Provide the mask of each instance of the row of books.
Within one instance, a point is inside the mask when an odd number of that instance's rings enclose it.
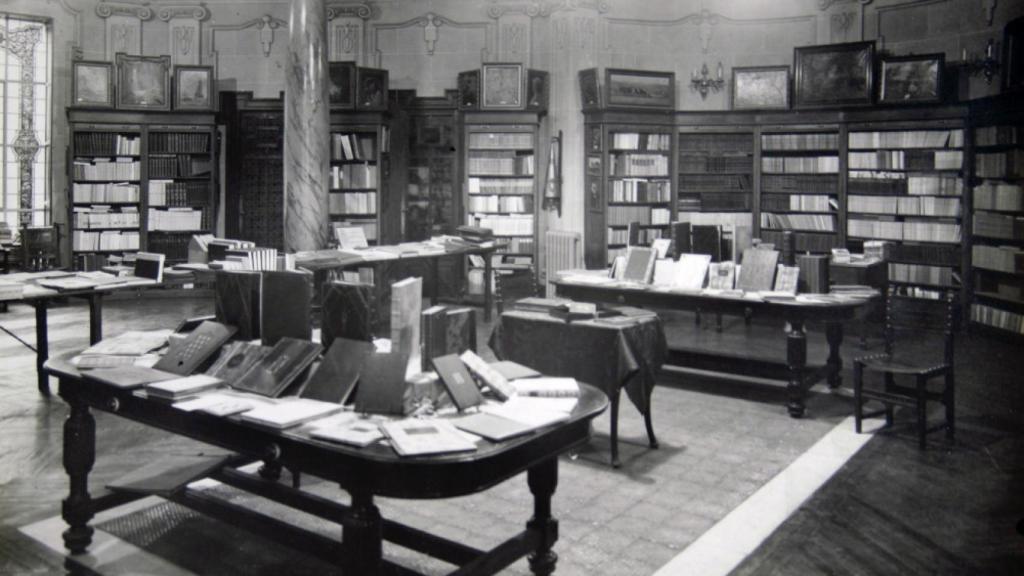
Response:
[[[690,152],[679,155],[678,166],[678,171],[683,172],[714,173],[751,173],[753,169],[753,163],[752,156],[748,153],[729,153],[713,156],[705,154],[696,154]]]
[[[378,167],[374,164],[346,164],[344,165],[332,165],[330,171],[330,188],[335,189],[374,188],[378,187]]]
[[[762,134],[762,149],[770,151],[823,150],[838,149],[838,133],[797,133],[795,134]]]
[[[1024,150],[1017,149],[998,152],[980,152],[975,154],[975,175],[982,178],[1019,178],[1024,177]]]
[[[210,182],[196,181],[177,182],[172,180],[155,179],[148,182],[148,198],[149,206],[159,207],[164,206],[183,207],[209,204]]]
[[[517,212],[521,213],[532,212],[532,197],[528,196],[474,195],[468,195],[468,210],[472,212]]]
[[[535,158],[534,154],[522,155],[518,154],[514,151],[478,151],[472,153],[468,159],[468,174],[502,175],[507,176],[532,176],[535,171]]]
[[[849,173],[848,194],[904,195],[926,195],[961,196],[963,191],[963,182],[959,177],[923,175],[915,175],[897,172],[875,172],[855,171]]]
[[[207,153],[210,149],[210,134],[205,132],[149,132],[149,148],[151,153]]]
[[[640,228],[636,231],[637,236],[634,240],[639,245],[650,245],[654,240],[665,237],[666,231],[660,228]],[[624,245],[628,243],[629,239],[629,230],[625,228],[607,228],[607,243],[610,245]]]
[[[679,186],[681,190],[694,189],[729,190],[752,190],[752,178],[748,175],[703,175],[685,174],[678,177]]]
[[[659,224],[669,224],[671,214],[669,210],[665,208],[654,208],[646,206],[608,206],[606,219],[609,226],[624,226],[630,223],[637,222],[643,225]]]
[[[1024,217],[985,212],[975,212],[973,216],[973,234],[993,238],[1020,240],[1024,239]]]
[[[976,303],[972,303],[970,310],[970,316],[972,321],[977,323],[986,325],[1019,334],[1024,334],[1024,315],[982,304]]]
[[[128,156],[141,154],[141,138],[137,136],[131,136],[106,132],[76,132],[74,136],[74,149],[76,154],[87,155]]]
[[[329,209],[329,214],[333,215],[354,214],[376,214],[377,210],[377,192],[346,192],[344,193],[332,193],[328,195]]]
[[[73,164],[73,179],[86,181],[93,180],[117,180],[121,181],[136,180],[141,179],[141,162],[128,157],[117,157],[114,161],[98,158],[89,161],[75,160]]]
[[[961,239],[961,225],[952,223],[932,222],[907,222],[859,219],[851,218],[848,222],[847,231],[849,235],[855,237],[888,240],[951,243],[959,243]]]
[[[467,225],[491,229],[496,236],[524,236],[533,235],[534,231],[534,221],[532,216],[522,216],[516,215],[498,216],[468,213],[467,216]]]
[[[973,188],[973,205],[974,209],[987,210],[1013,211],[1020,212],[1024,211],[1024,187],[1018,184],[1013,184],[987,181]]]
[[[1017,144],[1021,142],[1019,128],[1015,126],[989,126],[975,128],[975,146],[989,146]]]
[[[159,209],[149,209],[147,226],[150,231],[196,231],[204,229],[203,215],[205,211],[189,208],[170,208],[165,210]]]
[[[376,220],[370,220],[352,219],[350,220],[340,221],[332,223],[335,227],[355,226],[361,228],[366,239],[371,242],[376,242],[378,238],[378,225]]]
[[[858,132],[849,132],[848,144],[851,149],[878,148],[962,148],[964,144],[964,134],[962,129],[952,129],[948,130],[916,130],[894,131]]]
[[[620,132],[611,133],[611,148],[615,149],[624,150],[665,151],[670,150],[671,144],[671,136],[667,134]]]
[[[534,191],[534,181],[531,179],[511,179],[468,177],[468,192],[471,194],[504,194],[513,195],[517,194],[532,195]]]
[[[532,133],[526,132],[474,132],[469,135],[469,149],[507,149],[528,150],[533,148],[533,137]]]
[[[999,300],[993,304],[1005,304],[1007,300],[1018,305],[1024,305],[1024,282],[1019,274],[998,276],[991,274],[986,274],[981,270],[976,270],[975,282],[973,287],[974,295],[989,298],[994,298]]]
[[[77,183],[72,184],[72,199],[74,203],[111,202],[138,202],[140,197],[140,188],[139,184],[121,183]]]
[[[140,246],[140,236],[138,231],[106,231],[98,232],[94,231],[72,230],[72,246],[75,251],[99,251],[122,250],[138,250]]]
[[[773,157],[762,157],[762,171],[769,173],[816,174],[825,174],[838,173],[839,165],[839,160],[837,156],[821,156],[791,157],[787,156]]]
[[[663,155],[655,154],[631,153],[611,154],[609,165],[609,176],[642,176],[669,177],[669,158]]]
[[[962,253],[960,245],[940,244],[894,244],[884,243],[883,252],[886,260],[908,263],[917,263],[941,266],[961,266]],[[867,252],[867,242],[865,242],[865,252]]]
[[[265,271],[273,271],[279,269],[279,264],[278,251],[274,248],[250,246],[239,246],[226,249],[224,253],[224,260],[240,264],[240,269],[246,270]]]
[[[762,228],[777,229],[800,230],[826,232],[835,232],[835,216],[828,214],[788,214],[768,213],[766,212],[761,214],[761,224]]]
[[[972,248],[972,265],[977,268],[1017,274],[1024,271],[1024,250],[1018,247],[1004,246],[991,246],[976,244]]]
[[[838,235],[827,233],[798,232],[793,232],[791,236],[794,248],[798,252],[825,253],[838,246]],[[773,244],[777,246],[783,246],[786,236],[784,232],[780,230],[773,230],[763,229],[761,232],[761,238],[764,242]]]
[[[73,207],[73,227],[77,229],[100,228],[138,228],[140,224],[139,214],[136,206],[127,206],[115,211],[111,206],[94,205],[87,207]]]
[[[717,153],[722,152],[733,153],[752,154],[754,141],[752,134],[736,133],[704,134],[694,133],[680,133],[678,140],[680,151],[695,151]]]
[[[886,196],[868,196],[850,195],[847,200],[848,212],[883,214],[947,217],[958,217],[961,213],[960,198],[943,198],[928,196],[912,196],[908,197]]]
[[[763,174],[761,182],[762,193],[785,193],[838,194],[838,178],[833,175],[826,175],[804,174],[797,176],[778,174]]]
[[[610,202],[669,202],[671,198],[671,182],[667,180],[656,180],[625,179],[612,181]]]
[[[909,151],[897,150],[881,150],[873,152],[850,152],[848,156],[849,168],[853,170],[959,170],[963,163],[963,152],[959,150],[913,150]]]
[[[520,253],[531,254],[535,251],[534,238],[518,237],[507,239],[503,248],[499,248],[497,252],[514,253]]]
[[[752,203],[751,195],[744,192],[735,192],[717,193],[704,191],[698,195],[681,193],[677,201],[677,208],[681,211],[695,211],[702,210],[706,212],[713,211],[721,211],[750,210]]]
[[[948,287],[959,285],[960,279],[952,267],[946,267],[917,264],[889,263],[888,267],[889,281],[902,283],[921,284]]]
[[[178,155],[160,155],[150,154],[149,159],[149,178],[156,178],[195,177],[211,173],[212,162],[209,158],[182,154]]]
[[[799,195],[763,194],[761,198],[761,204],[762,210],[771,211],[817,212],[829,212],[837,209],[836,199],[828,195],[813,195],[809,194]]]
[[[331,160],[360,160],[377,161],[375,149],[376,139],[374,134],[340,133],[331,133]]]

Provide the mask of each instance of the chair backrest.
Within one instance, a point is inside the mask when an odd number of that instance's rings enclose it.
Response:
[[[515,269],[511,267],[495,268],[495,301],[498,314],[502,314],[506,302],[510,303],[523,298],[539,296],[539,289],[533,265],[516,265]]]
[[[887,292],[885,338],[886,352],[890,354],[894,352],[897,338],[906,339],[923,347],[928,339],[941,338],[943,349],[944,362],[952,365],[954,350],[954,337],[957,327],[958,306],[956,290],[952,289],[937,289],[938,298],[914,297],[900,294],[899,286],[890,286]]]

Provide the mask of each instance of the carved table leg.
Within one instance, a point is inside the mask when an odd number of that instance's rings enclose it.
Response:
[[[610,439],[611,463],[614,468],[619,468],[621,464],[618,455],[618,421],[620,398],[621,393],[617,391],[613,395],[611,399],[610,426]]]
[[[44,372],[43,367],[48,358],[48,336],[47,313],[47,301],[44,299],[38,299],[33,302],[35,310],[36,334],[36,360],[38,384],[38,389],[41,394],[45,396],[50,396],[49,377]]]
[[[352,492],[351,497],[351,506],[342,521],[343,529],[342,545],[344,573],[356,575],[372,575],[380,573],[382,561],[382,522],[378,508],[374,505],[372,493]]]
[[[70,412],[64,425],[63,464],[68,475],[70,488],[68,497],[62,502],[62,516],[69,527],[63,534],[64,546],[73,554],[84,553],[91,542],[93,530],[88,524],[93,516],[92,502],[88,489],[88,475],[95,461],[95,422],[85,401],[72,393],[62,395],[70,407]]]
[[[528,470],[528,485],[534,497],[534,514],[527,524],[527,529],[538,536],[538,543],[536,551],[528,557],[531,570],[536,576],[548,576],[554,572],[557,559],[557,555],[552,549],[558,538],[558,522],[551,514],[551,498],[557,486],[558,474],[558,463],[557,458],[552,458]]]
[[[787,387],[787,408],[790,416],[796,418],[802,417],[805,411],[804,398],[804,372],[807,357],[806,340],[803,323],[799,321],[792,321],[790,325],[790,329],[787,335],[787,365],[789,373],[789,379]]]
[[[89,295],[88,300],[90,311],[90,344],[93,345],[102,340],[102,307],[103,297],[101,293],[93,293]]]
[[[826,324],[826,337],[829,347],[829,355],[827,360],[827,364],[829,368],[828,379],[828,386],[833,389],[840,387],[842,383],[841,368],[842,370],[842,360],[840,354],[840,348],[843,338],[843,327],[841,323],[836,322]]]

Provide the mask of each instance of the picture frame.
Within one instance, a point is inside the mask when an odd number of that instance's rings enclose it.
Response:
[[[732,68],[731,98],[733,110],[786,110],[790,108],[790,67],[786,65],[776,66],[736,67]]]
[[[175,65],[174,70],[174,95],[173,102],[175,110],[213,110],[213,66]]]
[[[675,106],[675,72],[646,71],[608,68],[605,72],[606,102],[608,107],[651,108],[673,110]]]
[[[464,110],[474,110],[479,109],[480,103],[480,70],[478,69],[459,73],[457,78],[458,98],[458,108]]]
[[[72,62],[72,106],[79,107],[102,108],[115,108],[115,82],[112,62],[76,60]]]
[[[355,109],[357,72],[355,62],[351,61],[343,62],[328,62],[328,99],[331,108],[340,109]]]
[[[580,88],[581,102],[581,109],[586,110],[601,109],[601,94],[597,68],[591,68],[578,71],[578,80]]]
[[[945,64],[945,55],[940,53],[906,56],[883,56],[879,58],[878,71],[879,85],[878,104],[919,104],[941,102],[943,93],[943,71]]]
[[[388,86],[389,78],[387,69],[368,68],[358,67],[356,71],[356,98],[355,107],[360,110],[375,111],[386,111],[388,106]]]
[[[1018,17],[1006,24],[1003,31],[1001,78],[1004,91],[1015,91],[1024,88],[1024,17]]]
[[[526,109],[534,111],[546,110],[548,108],[549,96],[549,73],[545,71],[529,69],[527,70],[526,101]]]
[[[523,67],[520,63],[492,63],[490,64],[483,64],[481,74],[481,109],[522,109],[524,105],[524,90]]]
[[[867,41],[803,47],[794,48],[794,108],[819,108],[849,106],[866,106],[872,103],[873,95],[875,42]]]
[[[171,59],[169,55],[157,56],[142,56],[117,53],[115,57],[116,83],[116,105],[117,109],[136,110],[171,110]]]

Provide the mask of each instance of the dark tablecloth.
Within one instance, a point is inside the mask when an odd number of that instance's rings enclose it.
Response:
[[[611,398],[625,388],[629,398],[642,414],[647,414],[650,396],[655,385],[655,377],[665,358],[667,345],[661,320],[652,313],[628,318],[614,317],[606,319],[567,322],[539,312],[511,311],[502,314],[496,323],[488,343],[498,359],[511,360],[530,367],[548,376],[572,377],[600,388]]]

